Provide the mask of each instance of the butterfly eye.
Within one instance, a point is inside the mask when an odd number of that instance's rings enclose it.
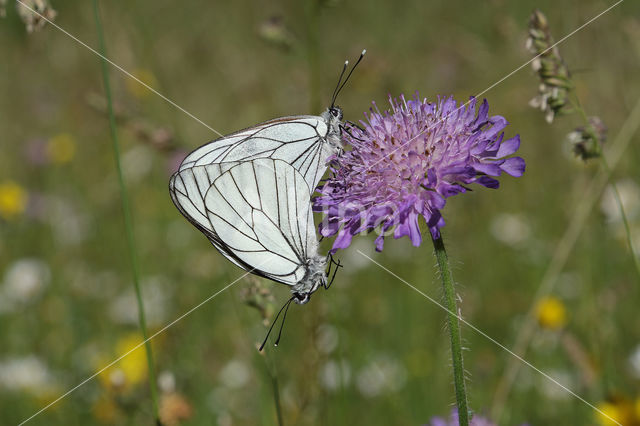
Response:
[[[342,112],[340,108],[336,107],[332,107],[330,110],[331,115],[336,118],[340,120],[342,119]]]

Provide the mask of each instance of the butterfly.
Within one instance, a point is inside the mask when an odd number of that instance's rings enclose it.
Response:
[[[301,304],[307,302],[311,294],[321,285],[327,286],[326,267],[326,258],[318,255],[318,246],[310,203],[310,189],[303,175],[286,161],[278,159],[262,158],[248,161],[207,165],[177,173],[171,180],[171,194],[181,213],[208,237],[216,248],[228,259],[240,267],[257,275],[291,286],[296,301]],[[203,196],[188,196],[195,191]],[[200,193],[198,185],[207,190]],[[195,188],[193,179],[199,180]]]
[[[171,180],[171,194],[174,202],[183,215],[200,230],[225,257],[238,266],[254,274],[291,286],[292,296],[279,311],[260,349],[261,351],[281,312],[285,309],[282,324],[284,324],[290,303],[305,304],[320,286],[328,289],[333,279],[329,281],[327,268],[328,258],[318,254],[318,245],[310,202],[310,190],[303,174],[282,159],[261,158],[247,161],[206,165],[176,173]],[[276,346],[282,333],[281,326]]]
[[[367,51],[363,52],[343,82],[348,60],[344,65],[332,97],[331,106],[319,116],[306,115],[277,118],[239,131],[211,142],[197,149],[186,157],[170,181],[169,187],[172,200],[180,212],[207,237],[217,250],[234,264],[252,273],[291,286],[292,296],[275,318],[275,322],[286,305],[285,318],[290,303],[305,304],[319,287],[329,288],[327,265],[330,258],[318,255],[318,246],[310,203],[311,194],[326,171],[328,159],[342,151],[341,137],[343,112],[335,103],[337,96]]]

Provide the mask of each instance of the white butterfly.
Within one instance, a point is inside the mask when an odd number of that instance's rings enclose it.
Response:
[[[310,203],[310,189],[303,175],[287,162],[279,159],[262,158],[249,161],[195,166],[176,173],[171,179],[170,190],[173,201],[184,216],[206,235],[216,248],[228,259],[245,270],[290,286],[295,303],[304,304],[309,300],[311,294],[321,286],[327,287],[326,258],[318,254],[318,246]]]
[[[326,170],[326,162],[329,157],[339,153],[342,149],[340,126],[343,114],[339,107],[332,106],[319,116],[303,115],[277,118],[239,131],[211,142],[195,150],[184,159],[178,172],[206,165],[247,161],[259,158],[268,158],[284,160],[300,172],[311,189],[315,188]]]
[[[238,266],[253,273],[290,286],[295,303],[304,304],[321,285],[327,288],[327,259],[318,255],[318,246],[309,198],[326,170],[328,157],[342,152],[341,131],[342,110],[334,104],[337,96],[366,52],[364,51],[343,82],[348,61],[344,66],[333,94],[331,106],[319,116],[306,115],[277,118],[234,133],[206,144],[188,155],[170,181],[170,191],[173,202],[184,216],[205,235],[224,256]]]

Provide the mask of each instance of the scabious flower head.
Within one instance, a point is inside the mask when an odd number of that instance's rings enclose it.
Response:
[[[381,113],[376,109],[365,115],[367,122],[362,121],[363,129],[352,126],[342,133],[345,140],[353,149],[334,159],[332,167],[333,176],[318,190],[322,195],[314,199],[314,211],[324,213],[325,217],[320,226],[320,234],[326,237],[338,234],[331,252],[348,247],[354,234],[378,228],[382,231],[376,241],[376,249],[381,252],[385,234],[392,233],[395,239],[408,235],[414,246],[419,246],[422,238],[418,222],[420,215],[425,219],[433,238],[439,238],[439,229],[445,225],[441,212],[447,198],[468,190],[467,185],[474,183],[496,189],[500,183],[494,178],[505,172],[516,177],[522,176],[525,168],[524,160],[519,157],[504,158],[518,150],[520,142],[519,136],[504,140],[503,130],[508,123],[502,116],[488,116],[488,104],[485,100],[476,112],[476,100],[472,97],[468,103],[459,105],[451,98],[441,98],[434,103],[419,99],[417,92],[413,100],[406,100],[402,95],[399,100],[390,98],[391,110]]]

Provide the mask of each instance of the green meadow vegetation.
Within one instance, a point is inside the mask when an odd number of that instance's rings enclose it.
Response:
[[[598,116],[602,124],[606,167],[600,158],[577,159],[567,135],[585,124],[581,113],[559,114],[548,124],[544,113],[528,104],[538,93],[540,80],[528,62],[533,56],[526,46],[529,18],[535,8],[545,13],[554,40],[560,40],[615,3],[602,1],[412,1],[306,0],[212,2],[151,0],[99,2],[103,34],[98,33],[92,2],[23,0],[97,53],[103,40],[107,58],[130,75],[107,63],[111,103],[105,93],[100,57],[52,25],[33,20],[33,14],[6,0],[0,7],[0,173],[0,424],[17,425],[47,407],[26,423],[36,425],[152,425],[158,415],[162,425],[431,425],[434,417],[448,417],[456,402],[445,311],[427,298],[443,303],[443,292],[426,224],[422,223],[424,242],[416,249],[408,238],[386,238],[384,252],[375,252],[374,235],[358,236],[335,256],[343,263],[330,290],[319,289],[306,306],[291,305],[280,346],[257,350],[275,314],[290,295],[288,287],[248,275],[228,261],[173,207],[167,181],[188,152],[222,135],[278,116],[321,113],[327,106],[345,58],[353,62],[365,47],[368,52],[337,100],[347,119],[358,122],[374,100],[380,110],[387,109],[389,95],[453,96],[463,103],[473,94],[489,101],[489,114],[507,118],[506,138],[519,134],[527,171],[520,179],[502,175],[499,191],[474,185],[469,193],[446,200],[443,233],[463,319],[478,330],[461,323],[469,409],[499,425],[640,425],[640,270],[628,240],[640,251],[640,3],[625,0],[556,47],[571,73],[572,90],[587,116]],[[108,111],[113,110],[123,180],[128,196],[137,268],[155,366],[150,372],[141,331]],[[157,415],[149,382],[151,375],[157,395]],[[526,365],[504,349],[518,352],[530,365]],[[322,253],[331,249],[330,238],[321,242]],[[63,399],[58,398],[95,374]]]

